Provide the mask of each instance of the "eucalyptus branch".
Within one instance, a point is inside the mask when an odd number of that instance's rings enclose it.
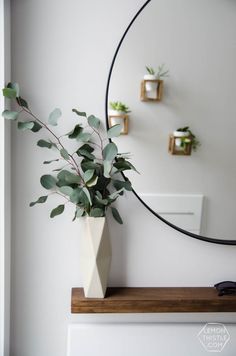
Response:
[[[101,121],[94,115],[87,116],[85,112],[75,109],[71,109],[80,117],[86,117],[88,127],[84,128],[80,123],[76,124],[71,132],[66,135],[57,135],[54,131],[53,126],[56,126],[58,119],[61,115],[61,110],[57,108],[51,112],[46,123],[40,119],[33,113],[24,99],[19,96],[19,85],[16,83],[8,83],[3,90],[3,95],[11,100],[16,100],[19,107],[19,111],[4,110],[2,114],[5,119],[11,120],[16,122],[19,116],[23,111],[27,117],[21,122],[18,121],[18,129],[23,130],[29,130],[36,132],[43,128],[49,133],[52,140],[46,140],[42,139],[38,141],[38,147],[54,148],[54,146],[60,155],[59,159],[53,159],[43,162],[49,164],[55,161],[60,161],[63,159],[65,164],[61,164],[62,168],[53,169],[52,172],[57,172],[59,173],[45,174],[40,177],[41,186],[46,189],[49,194],[41,196],[35,201],[30,203],[30,207],[47,202],[49,195],[56,194],[63,198],[63,203],[57,206],[51,211],[50,216],[52,218],[63,213],[65,204],[70,203],[76,207],[74,219],[83,216],[88,216],[96,218],[101,217],[105,217],[107,210],[111,207],[112,214],[116,221],[122,224],[122,220],[116,208],[112,205],[124,190],[132,191],[131,184],[128,179],[124,180],[114,177],[113,179],[113,174],[136,168],[125,157],[118,154],[118,149],[115,143],[108,139],[119,136],[121,130],[120,125],[115,125],[108,130],[106,137],[107,143],[101,127]],[[78,147],[77,151],[70,153],[65,149],[63,136],[84,143]],[[63,169],[70,165],[70,169]],[[90,141],[91,137],[94,142]]]
[[[89,142],[90,144],[95,146],[99,148],[100,150],[101,148],[102,147],[98,144],[94,142],[90,141]]]
[[[51,133],[58,142],[58,143],[61,147],[61,148],[65,149],[65,148],[61,142],[60,140],[48,126],[42,121],[33,114],[31,110],[24,107],[20,105],[20,106],[23,110],[24,111],[30,115],[40,124]]]
[[[100,148],[102,152],[103,150],[103,140],[99,132],[99,130],[97,130],[93,127],[90,125],[89,124],[90,127],[93,131],[94,134],[95,132],[98,136],[100,141]]]
[[[67,203],[70,203],[74,205],[66,196],[61,193],[57,191],[56,191],[53,193],[61,196],[67,200],[66,204]]]
[[[66,150],[60,139],[44,122],[34,115],[32,111],[31,110],[24,107],[20,105],[19,105],[22,109],[21,113],[23,111],[24,111],[28,114],[32,116],[35,120],[36,121],[41,125],[47,130],[49,131],[52,136],[56,139],[58,143],[61,147],[61,148]],[[71,158],[72,162],[68,160],[64,159],[67,162],[74,167],[76,171],[83,181],[83,178],[81,174],[78,166],[77,163],[72,155],[68,153],[70,158]]]

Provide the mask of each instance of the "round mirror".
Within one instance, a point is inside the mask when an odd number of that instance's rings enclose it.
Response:
[[[128,133],[114,140],[118,145],[120,152],[131,152],[132,162],[141,174],[125,172],[126,176],[132,181],[133,187],[144,203],[164,219],[180,228],[197,235],[231,240],[235,238],[235,224],[236,180],[235,155],[236,107],[235,103],[236,83],[236,2],[231,0],[198,0],[153,0],[147,2],[121,41],[122,44],[115,55],[108,81],[107,103],[120,101],[128,106],[131,111],[128,115]],[[147,66],[157,70],[162,64],[169,72],[169,77],[163,76],[161,100],[142,101],[142,87]],[[176,130],[185,127],[189,127],[200,143],[196,152],[192,150],[190,155],[184,154],[173,154],[169,148],[170,140]],[[180,138],[181,144],[176,145],[177,151],[183,150],[184,141]],[[114,120],[108,124],[113,125],[120,121]]]

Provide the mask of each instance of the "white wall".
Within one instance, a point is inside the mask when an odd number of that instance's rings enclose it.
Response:
[[[11,164],[10,155],[10,125],[3,120],[0,120],[0,194],[1,198],[0,207],[0,356],[7,355],[9,351],[10,310],[10,220],[11,216],[10,211],[10,191],[11,187],[10,174],[10,168]],[[9,81],[10,75],[10,1],[6,0],[2,0],[0,3],[0,84],[1,88],[4,87],[6,81]],[[4,110],[4,98],[0,96],[0,110]]]
[[[64,113],[64,120],[61,126],[66,131],[70,126],[71,108],[75,106],[104,118],[105,87],[109,68],[114,51],[129,21],[142,4],[142,0],[128,0],[74,1],[60,2],[53,0],[26,0],[22,1],[12,0],[12,79],[20,83],[23,96],[27,97],[33,109],[43,118],[55,107],[60,107]],[[45,158],[45,151],[41,150],[34,144],[40,135],[17,132],[14,127],[12,135],[12,219],[12,283],[11,356],[64,356],[66,351],[67,323],[90,319],[92,317],[70,316],[70,295],[71,287],[80,285],[81,278],[78,263],[79,237],[80,231],[78,222],[71,223],[72,214],[68,210],[62,218],[49,219],[49,212],[57,204],[56,200],[51,199],[47,205],[28,208],[28,203],[44,191],[40,188],[39,177],[48,170],[40,164]],[[235,247],[211,245],[190,239],[170,229],[148,213],[131,194],[118,204],[125,223],[121,226],[109,220],[112,241],[113,256],[110,285],[147,286],[198,286],[211,285],[220,280],[227,279],[235,279]],[[235,321],[235,315],[228,316],[224,314],[222,319]],[[126,316],[124,320],[140,320],[138,316]],[[101,316],[93,316],[92,321],[101,320]],[[192,321],[204,316],[189,316]],[[207,315],[207,321],[219,317]]]
[[[4,200],[3,200],[0,207],[0,219],[1,225],[0,223],[1,228],[0,237],[0,249],[1,253],[0,258],[0,324],[0,354],[3,355],[4,345],[4,318],[5,300],[4,296],[5,274],[5,267],[4,265],[5,261],[5,257],[4,250],[5,244],[4,233],[5,235],[4,226],[4,220],[5,216],[4,211]],[[3,20],[4,8],[4,4],[2,0],[0,4],[1,22],[2,26],[1,27],[1,32],[0,43],[1,51],[0,49],[1,58],[0,62],[1,64],[0,73],[0,77],[1,85],[4,85],[4,64],[3,66],[4,60],[4,24]],[[0,137],[1,147],[0,152],[2,152],[0,160],[1,164],[2,172],[0,178],[0,192],[1,196],[4,196],[4,123],[2,120],[1,125],[1,139]],[[4,101],[1,97],[1,109],[4,105]]]

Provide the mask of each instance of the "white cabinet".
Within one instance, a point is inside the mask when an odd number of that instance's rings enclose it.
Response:
[[[182,322],[172,323],[166,322],[160,323],[148,322],[136,323],[132,322],[124,323],[81,323],[69,325],[68,332],[68,345],[67,356],[161,356],[206,356],[207,352],[197,336],[206,323],[180,323]],[[235,355],[236,345],[236,324],[225,324],[229,334],[230,338],[221,352],[221,356],[230,356]],[[144,315],[144,320],[148,319]]]

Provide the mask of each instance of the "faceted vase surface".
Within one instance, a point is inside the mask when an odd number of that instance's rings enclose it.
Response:
[[[85,297],[90,298],[104,298],[105,296],[110,267],[111,259],[111,246],[109,236],[108,229],[105,217],[94,218],[92,217],[86,217],[84,220],[84,230],[82,238],[83,242],[82,244],[81,255],[80,259],[83,276],[83,284]]]

